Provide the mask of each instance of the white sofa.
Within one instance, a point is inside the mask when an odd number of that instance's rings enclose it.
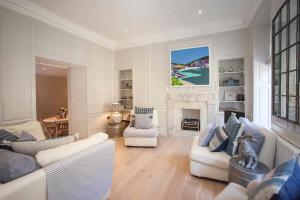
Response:
[[[104,190],[97,199],[103,200],[108,199],[111,191],[112,173],[114,154],[115,142],[112,140],[108,140],[108,135],[104,133],[98,133],[85,139],[51,149],[41,151],[36,154],[36,158],[39,164],[42,165],[42,168],[24,176],[4,184],[0,184],[0,200],[22,200],[26,199],[35,200],[48,200],[51,186],[49,187],[48,183],[49,181],[47,173],[50,169],[59,174],[60,176],[55,181],[62,191],[67,191],[69,188],[64,186],[75,184],[80,188],[82,188],[86,196],[94,196],[84,189],[85,183],[77,183],[82,180],[78,172],[79,177],[73,176],[77,169],[72,172],[66,163],[71,163],[73,168],[76,166],[81,166],[84,162],[84,170],[87,170],[86,174],[91,171],[98,171],[102,173],[99,177],[104,177],[93,184],[97,186],[100,190]],[[38,139],[43,139],[41,128],[38,122],[30,122],[25,124],[8,127],[0,127],[18,134],[18,130],[24,129]],[[66,192],[61,195],[60,198],[50,198],[53,199],[70,199],[70,196],[76,194],[71,192]],[[86,162],[86,159],[96,155],[100,158],[97,162],[98,164]],[[95,181],[91,178],[87,177],[88,182],[91,181]],[[100,166],[99,168],[95,169],[95,166]],[[102,189],[100,185],[105,186]]]
[[[154,110],[153,113],[153,127],[149,129],[135,129],[137,128],[131,126],[131,122],[130,124],[124,131],[124,142],[126,146],[145,147],[155,147],[157,146],[158,138],[158,128],[157,130],[158,122],[158,115],[157,111]]]
[[[219,193],[215,199],[216,200],[247,200],[248,198],[246,191],[246,188],[243,187],[235,183],[231,183],[220,193]]]
[[[231,156],[224,152],[210,152],[208,147],[202,147],[198,145],[199,136],[195,136],[192,145],[189,157],[190,159],[190,173],[195,176],[208,178],[223,181],[228,182],[229,160]],[[258,128],[265,136],[265,141],[260,152],[259,157],[258,155],[260,161],[267,165],[270,169],[273,168],[274,162],[275,153],[276,145],[276,136],[267,130],[263,128]]]

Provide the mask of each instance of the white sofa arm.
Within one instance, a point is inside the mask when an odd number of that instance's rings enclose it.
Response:
[[[47,199],[46,194],[47,194],[46,189],[46,177],[44,169],[40,169],[36,171],[20,178],[16,179],[5,184],[1,184],[0,187],[0,200],[23,200],[27,199],[34,200],[45,200]]]
[[[231,183],[214,199],[217,200],[247,200],[248,198],[248,197],[246,193],[246,188],[243,187],[235,183]]]
[[[260,152],[258,156],[259,161],[263,162],[263,163],[269,167],[269,169],[272,169],[274,165],[275,156],[276,148],[276,140],[277,136],[276,134],[271,132],[264,128],[260,127],[259,126],[259,131],[265,136],[265,140]]]

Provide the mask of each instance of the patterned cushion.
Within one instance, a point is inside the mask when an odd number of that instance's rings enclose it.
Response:
[[[234,113],[231,113],[231,115],[226,124],[224,127],[225,132],[229,138],[228,145],[227,145],[225,150],[229,155],[234,156],[237,151],[238,143],[237,141],[238,137],[242,135],[244,128],[244,127],[239,121],[236,117]]]
[[[209,143],[209,148],[211,152],[219,152],[224,150],[226,146],[228,141],[228,137],[224,131],[222,127],[217,127],[214,132],[214,134]]]
[[[258,156],[263,145],[265,140],[265,136],[264,135],[255,124],[250,122],[247,118],[244,118],[240,117],[239,120],[243,125],[244,123],[244,133],[242,134],[252,135],[256,142],[248,141],[252,147],[255,151]]]
[[[297,162],[294,167],[292,175],[290,176],[280,190],[279,193],[273,195],[271,199],[272,200],[299,200],[300,198],[300,189],[299,191],[300,185],[300,167],[298,162]]]
[[[229,155],[233,156],[237,153],[238,147],[238,140],[237,142],[238,137],[239,137],[243,134],[244,126],[245,125],[241,124],[240,123],[238,131],[236,131],[229,136],[229,140],[225,150]]]
[[[226,124],[224,125],[224,129],[226,133],[228,136],[232,133],[237,129],[237,124],[240,124],[239,120],[237,119],[235,115],[236,115],[235,113],[231,113],[231,115],[228,120]]]
[[[12,149],[9,145],[3,144],[3,141],[8,141],[13,142],[18,140],[18,137],[11,133],[3,129],[0,129],[0,148],[5,149],[12,150]]]
[[[280,190],[285,183],[288,179],[293,173],[293,169],[294,169],[296,163],[296,159],[292,159],[292,160],[286,162],[276,167],[273,175],[271,178],[266,180],[261,183],[249,197],[249,200],[270,200],[274,194],[278,194]]]
[[[154,108],[152,107],[135,107],[135,114],[153,114],[153,112]]]

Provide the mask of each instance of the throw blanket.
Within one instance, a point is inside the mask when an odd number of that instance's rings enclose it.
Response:
[[[112,178],[114,159],[114,147],[115,149],[114,141],[109,140],[103,143],[95,145],[81,152],[66,159],[53,164],[45,168],[46,174],[47,184],[48,200],[101,200],[111,188],[112,184]]]

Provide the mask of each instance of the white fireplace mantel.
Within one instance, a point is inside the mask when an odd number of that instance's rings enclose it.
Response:
[[[215,105],[216,107],[215,100],[215,94],[209,93],[169,93],[168,96],[168,134],[178,136],[182,135],[183,131],[181,130],[182,112],[183,109],[200,109],[200,127],[204,127],[210,122],[214,121]]]

